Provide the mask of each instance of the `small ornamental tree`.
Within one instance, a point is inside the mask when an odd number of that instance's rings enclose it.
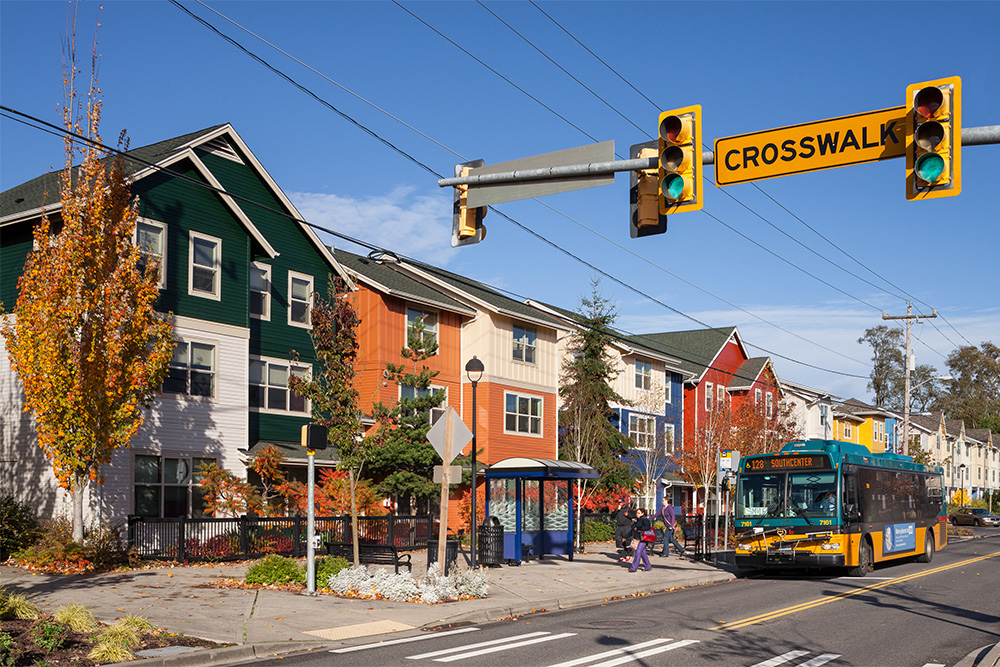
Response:
[[[61,178],[61,206],[57,214],[45,214],[34,230],[34,250],[27,256],[13,317],[4,318],[2,329],[10,359],[25,394],[24,411],[32,413],[38,444],[51,461],[58,484],[72,494],[73,539],[82,540],[84,491],[91,482],[102,483],[101,467],[109,462],[114,450],[128,446],[166,374],[173,347],[170,324],[153,309],[158,297],[158,265],[144,260],[133,240],[138,214],[122,159],[105,160],[104,152],[67,134],[65,141],[66,166]],[[96,54],[92,60],[91,85],[84,101],[76,92],[75,29],[69,44],[64,72],[65,100],[62,119],[67,132],[81,134],[98,143],[102,103],[96,80]],[[79,168],[72,167],[77,157],[83,157]],[[123,132],[119,146],[128,149]]]

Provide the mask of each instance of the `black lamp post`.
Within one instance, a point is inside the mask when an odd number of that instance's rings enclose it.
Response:
[[[477,454],[476,422],[477,410],[476,404],[477,394],[477,385],[484,372],[485,368],[481,360],[474,356],[466,364],[465,369],[472,386],[472,482],[471,505],[471,567],[475,570],[477,555],[476,545],[477,523],[476,503],[477,489],[477,464],[476,460]]]

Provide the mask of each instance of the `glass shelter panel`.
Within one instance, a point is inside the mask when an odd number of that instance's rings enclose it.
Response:
[[[544,482],[543,529],[553,531],[569,531],[569,482],[564,480],[548,480]]]
[[[523,502],[522,503],[522,531],[536,531],[540,529],[540,482],[537,480],[523,480],[522,485]]]
[[[489,486],[490,497],[489,502],[490,514],[498,519],[506,532],[516,532],[516,479],[495,479],[490,481]]]

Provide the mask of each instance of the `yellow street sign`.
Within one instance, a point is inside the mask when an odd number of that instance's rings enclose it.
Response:
[[[715,143],[715,179],[717,187],[788,175],[901,157],[905,155],[905,107],[894,107],[885,109],[718,139]]]

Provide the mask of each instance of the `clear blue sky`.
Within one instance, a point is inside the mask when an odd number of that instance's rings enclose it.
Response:
[[[437,188],[437,178],[288,83],[167,1],[144,2],[105,1],[98,32],[104,139],[111,143],[124,128],[136,147],[229,121],[308,220],[375,244],[446,267],[517,294],[575,308],[589,289],[594,269],[560,252],[562,248],[644,294],[602,277],[603,293],[618,304],[620,328],[635,333],[736,325],[757,355],[773,353],[780,377],[865,400],[870,351],[856,342],[866,328],[881,324],[881,311],[902,315],[910,298],[918,313],[936,309],[941,318],[914,328],[916,359],[944,371],[944,357],[959,345],[1000,342],[1000,217],[995,203],[998,145],[965,149],[961,196],[923,202],[905,201],[903,159],[719,188],[707,183],[705,211],[671,216],[667,235],[635,240],[628,238],[628,178],[620,173],[613,185],[497,207],[553,244],[547,244],[492,213],[487,219],[488,239],[475,247],[450,248],[451,191]],[[490,164],[610,139],[625,158],[630,145],[652,139],[659,110],[702,104],[706,144],[722,137],[901,105],[908,84],[948,76],[963,77],[965,126],[1000,125],[1000,3],[994,2],[538,2],[405,2],[403,8],[390,2],[185,2],[185,6],[367,128],[441,175],[451,176],[454,163],[480,157]],[[2,104],[58,124],[67,2],[1,0],[0,5],[0,100]],[[0,188],[9,188],[63,163],[61,140],[3,117],[0,121]],[[86,1],[78,18],[78,48],[86,64],[99,4]],[[211,10],[255,33],[323,75],[305,68]],[[467,54],[412,16],[408,10],[466,50]],[[589,92],[534,47],[593,90]],[[668,30],[668,15],[683,28]]]

